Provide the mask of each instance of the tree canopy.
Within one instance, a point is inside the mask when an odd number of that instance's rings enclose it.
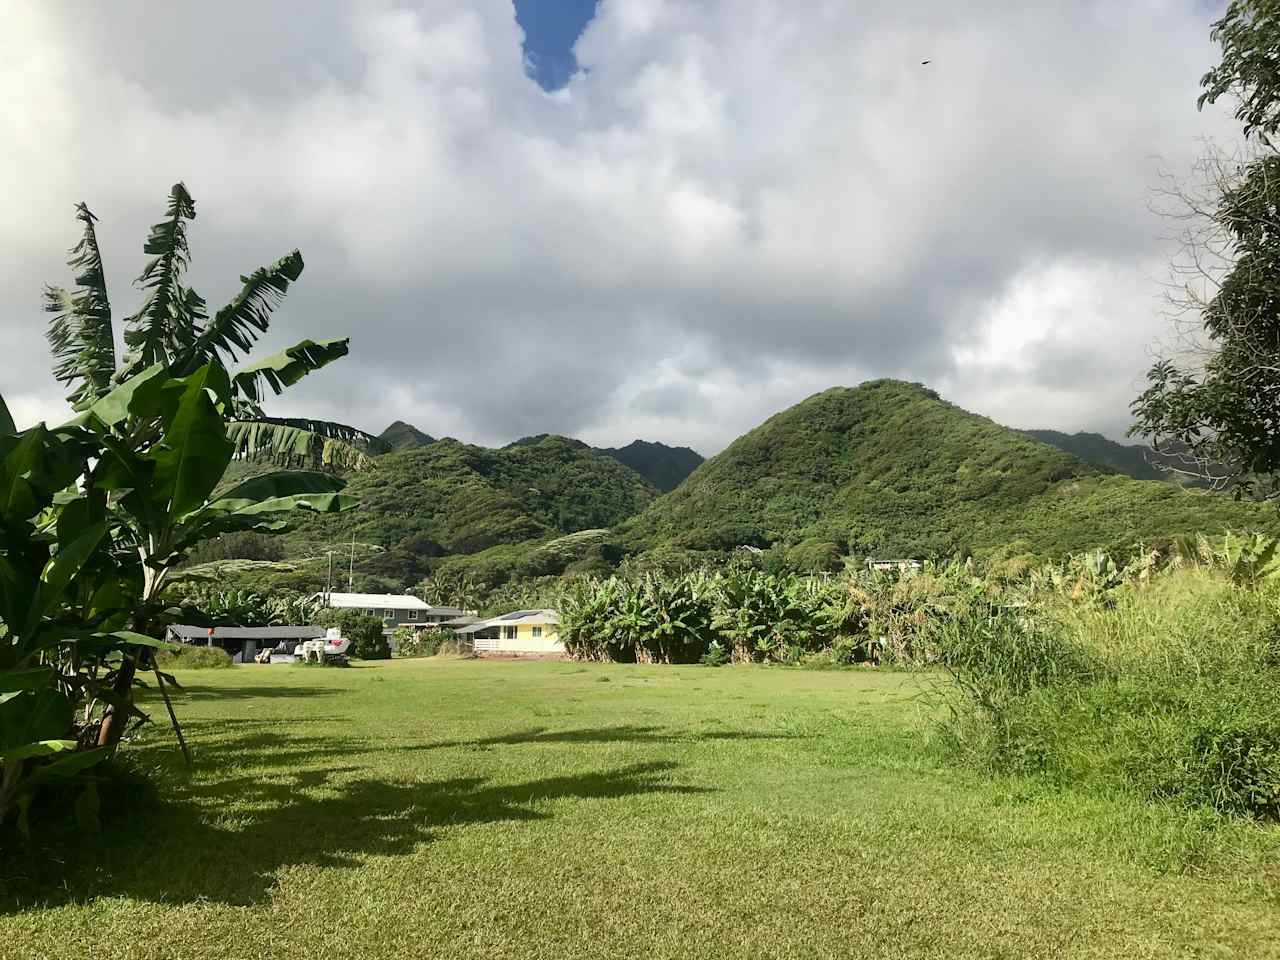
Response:
[[[1203,77],[1202,105],[1230,93],[1237,101],[1236,115],[1251,143],[1242,159],[1216,155],[1201,166],[1209,174],[1205,201],[1187,193],[1177,194],[1183,208],[1179,214],[1192,225],[1184,239],[1186,294],[1179,302],[1197,314],[1200,329],[1180,355],[1160,357],[1148,373],[1149,386],[1132,405],[1136,421],[1133,432],[1150,436],[1158,446],[1177,445],[1193,468],[1207,474],[1215,463],[1222,479],[1243,495],[1272,498],[1280,494],[1280,282],[1280,157],[1269,139],[1280,125],[1280,4],[1272,0],[1234,0],[1212,30],[1223,51],[1221,63]]]

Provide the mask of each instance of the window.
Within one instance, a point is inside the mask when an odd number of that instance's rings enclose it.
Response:
[[[511,640],[517,639],[517,632],[518,630],[517,626],[512,625],[503,627],[504,635],[504,639]]]
[[[417,621],[419,612],[418,610],[409,610],[406,618],[410,621]]]
[[[532,629],[532,637],[535,639],[540,639],[542,636],[542,627],[538,626],[534,626]]]
[[[384,609],[383,614],[385,620],[395,620],[395,610],[387,608],[389,609]]]

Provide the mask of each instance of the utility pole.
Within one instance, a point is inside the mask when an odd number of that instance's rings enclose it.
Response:
[[[355,545],[356,543],[354,530],[353,532],[350,557],[349,578],[348,590],[354,592],[354,563]]]

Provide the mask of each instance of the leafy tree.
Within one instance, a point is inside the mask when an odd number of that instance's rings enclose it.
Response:
[[[1202,105],[1230,93],[1238,102],[1236,113],[1252,143],[1242,157],[1213,152],[1197,168],[1204,175],[1202,189],[1172,191],[1188,227],[1183,237],[1185,261],[1174,269],[1187,275],[1175,302],[1196,317],[1201,329],[1180,358],[1161,358],[1148,373],[1149,386],[1134,403],[1135,432],[1151,436],[1157,444],[1184,449],[1189,471],[1206,475],[1243,493],[1261,497],[1280,496],[1280,256],[1280,158],[1269,139],[1280,124],[1280,4],[1270,0],[1234,0],[1211,34],[1223,46],[1222,62],[1203,77]]]
[[[1280,47],[1280,3],[1275,0],[1232,0],[1223,16],[1212,25],[1211,38],[1220,44],[1223,54],[1221,62],[1205,74],[1201,81],[1203,92],[1198,101],[1199,106],[1215,102],[1223,95],[1230,94],[1237,100],[1237,107],[1234,116],[1243,123],[1246,138],[1256,132],[1265,136],[1273,134],[1280,128],[1280,59],[1276,56]]]
[[[213,626],[232,626],[251,627],[312,624],[322,609],[321,601],[314,596],[278,592],[268,595],[245,589],[219,589],[189,586],[182,593],[181,605],[186,608],[194,608],[202,614],[201,621]]]
[[[234,522],[224,517],[218,530],[206,528],[206,505],[233,457],[265,457],[284,464],[363,465],[371,437],[346,426],[318,421],[271,418],[260,407],[265,388],[277,393],[347,353],[349,340],[305,341],[231,374],[225,365],[243,355],[269,327],[271,314],[304,269],[301,254],[296,250],[242,278],[242,291],[210,318],[203,299],[184,282],[191,257],[186,227],[195,217],[195,202],[181,182],[171,187],[165,219],[153,226],[143,250],[151,257],[136,281],[145,292],[143,305],[125,321],[126,354],[116,370],[112,316],[92,214],[82,202],[77,209],[85,230],[68,263],[78,271],[73,294],[52,286],[46,287],[46,309],[53,314],[48,335],[56,359],[55,376],[71,388],[70,401],[82,415],[75,420],[115,446],[105,489],[120,491],[116,504],[142,559],[144,609],[158,602],[168,574],[194,546],[214,533],[283,527],[259,504],[274,500],[291,509],[334,494],[341,484],[320,475],[265,474],[245,481],[220,496],[221,514],[254,508],[255,512]],[[100,734],[104,745],[115,743],[123,729],[110,709]],[[119,679],[118,697],[124,698],[134,677],[127,662]],[[147,628],[149,612],[134,619]],[[157,491],[169,494],[167,501],[154,499]]]

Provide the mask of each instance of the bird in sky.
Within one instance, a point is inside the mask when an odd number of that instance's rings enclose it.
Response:
[[[929,65],[932,61],[927,59],[922,61],[921,60],[921,65]]]

